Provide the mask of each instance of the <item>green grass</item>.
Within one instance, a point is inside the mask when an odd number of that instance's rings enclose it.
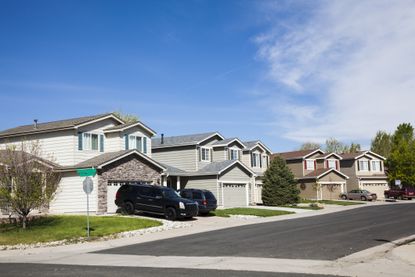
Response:
[[[366,204],[363,202],[350,201],[344,200],[345,201],[331,200],[321,200],[317,201],[313,200],[303,200],[300,202],[305,203],[318,203],[334,205],[348,206],[353,205],[357,205]]]
[[[219,209],[210,213],[216,216],[223,217],[230,217],[230,215],[249,215],[263,217],[279,216],[280,215],[293,214],[294,212],[283,211],[267,209],[245,208],[231,208],[227,209]]]
[[[86,216],[48,216],[31,221],[26,230],[13,224],[6,224],[0,225],[0,245],[31,244],[31,243],[57,241],[66,239],[73,240],[86,236]],[[90,216],[91,239],[122,232],[158,226],[163,224],[157,221],[146,219],[115,216]]]
[[[325,208],[322,207],[314,206],[296,206],[290,205],[287,205],[283,206],[280,207],[292,208],[299,209],[316,210],[320,210]]]

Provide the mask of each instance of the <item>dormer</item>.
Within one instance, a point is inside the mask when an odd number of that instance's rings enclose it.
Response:
[[[213,144],[212,145],[213,153],[213,157],[212,155],[214,161],[231,160],[241,160],[242,154],[242,150],[244,149],[245,145],[237,138],[228,138],[217,142]]]
[[[273,152],[267,147],[260,140],[244,142],[242,143],[246,146],[243,150],[243,157],[242,161],[247,165],[251,167],[255,171],[260,172],[264,172],[268,168],[270,160],[270,156]]]
[[[330,153],[326,154],[323,154],[316,158],[317,164],[317,168],[320,169],[320,168],[327,169],[333,169],[340,170],[340,161],[342,158],[341,156],[335,153]]]
[[[342,164],[347,167],[354,167],[354,170],[357,175],[384,175],[384,161],[387,159],[382,156],[371,151],[362,151],[355,153],[341,154],[344,161]]]

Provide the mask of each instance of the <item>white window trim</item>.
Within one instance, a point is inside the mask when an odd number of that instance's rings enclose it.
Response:
[[[371,170],[375,172],[379,172],[383,171],[380,169],[382,168],[381,161],[379,160],[372,160],[371,163]],[[374,162],[378,163],[379,166],[378,169],[375,170],[375,167],[373,166]]]
[[[211,152],[211,148],[205,147],[200,147],[200,161],[203,162],[210,162],[211,160],[210,154]],[[203,152],[204,150],[207,151],[207,156],[206,154],[207,159],[203,159]]]
[[[315,167],[315,159],[307,159],[305,160],[306,162],[306,170],[313,170],[317,169]],[[309,168],[309,164],[307,163],[311,162],[312,164],[312,168]]]
[[[337,160],[335,159],[327,159],[327,168],[332,168],[337,169]],[[330,167],[330,162],[334,162],[334,167]]]
[[[252,163],[252,167],[255,168],[260,168],[261,162],[260,163],[261,155],[261,154],[256,152],[252,152],[251,156],[251,160],[252,158],[254,162],[255,160],[255,165],[253,161]]]
[[[101,134],[94,132],[83,132],[82,135],[82,150],[85,151],[90,151],[99,152],[100,150],[100,136]],[[97,137],[97,149],[92,149],[92,135],[96,135]],[[90,137],[88,145],[87,142],[86,136],[89,135]]]
[[[136,135],[128,135],[128,148],[131,149],[135,149],[141,152],[142,153],[147,154],[145,153],[144,152],[144,136]],[[141,148],[138,148],[137,145],[137,138],[141,138]],[[135,145],[135,148],[132,144],[133,141]]]
[[[229,148],[229,159],[232,160],[239,160],[240,156],[239,158],[240,155],[239,154],[239,149],[237,148]],[[236,153],[236,159],[232,159],[232,151],[235,151]]]
[[[359,171],[362,172],[369,172],[369,160],[358,160],[359,166]],[[367,165],[367,169],[362,169],[361,162],[366,162]]]

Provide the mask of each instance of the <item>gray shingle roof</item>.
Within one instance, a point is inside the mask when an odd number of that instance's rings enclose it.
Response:
[[[245,141],[242,143],[246,146],[245,147],[244,151],[250,150],[256,146],[256,145],[260,144],[261,146],[262,147],[268,151],[272,154],[272,152],[262,141],[258,140],[253,140],[255,141]]]
[[[0,134],[0,138],[4,137],[8,137],[24,135],[39,133],[50,131],[55,131],[64,129],[68,129],[76,127],[78,125],[82,124],[111,115],[111,113],[102,114],[98,115],[81,117],[63,120],[42,123],[38,123],[35,129],[33,124],[21,126],[1,131]]]
[[[305,157],[318,150],[320,149],[314,149],[312,150],[301,150],[288,152],[276,153],[272,155],[273,157],[278,156],[279,156],[286,160],[301,159]]]
[[[14,151],[16,156],[12,155],[23,162],[24,161],[35,160],[45,164],[55,169],[58,169],[62,167],[56,163],[53,162],[48,160],[23,151]],[[8,152],[7,154],[7,151],[9,150],[0,150],[0,163],[7,164],[9,159],[11,158]]]
[[[152,141],[152,148],[155,149],[160,148],[164,148],[178,146],[183,146],[196,145],[200,142],[212,136],[218,132],[208,132],[210,133],[193,134],[189,135],[177,136],[164,137],[164,142],[165,143],[161,144],[161,138],[153,138]]]
[[[140,121],[136,121],[138,122],[135,122],[123,124],[118,125],[111,127],[105,129],[104,132],[107,131],[109,132],[114,131],[120,131],[126,129],[127,129],[130,127],[138,125],[142,125],[143,127],[147,129],[154,134],[156,134],[156,132],[152,129]]]
[[[188,173],[185,171],[172,166],[162,163],[160,163],[162,166],[166,168],[166,173],[170,175],[177,176],[175,175],[184,176]]]
[[[238,138],[234,137],[233,138],[229,138],[219,141],[216,142],[212,144],[212,146],[227,145],[233,141],[235,140],[240,141]]]
[[[137,152],[137,150],[132,149],[134,150],[124,150],[113,152],[104,153],[100,155],[84,161],[77,164],[73,166],[69,166],[62,168],[68,170],[69,170],[81,168],[87,168],[98,167],[106,163],[130,153]],[[158,165],[161,169],[163,167],[161,164],[155,161],[148,157],[145,157],[149,160],[154,164]]]

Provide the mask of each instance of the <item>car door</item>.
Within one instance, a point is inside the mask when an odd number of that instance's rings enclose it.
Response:
[[[163,213],[164,212],[163,205],[163,197],[162,190],[159,188],[153,188],[152,187],[150,196],[148,200],[150,206],[153,212],[159,213]]]
[[[349,199],[356,200],[356,199],[358,196],[358,192],[357,190],[354,190],[350,191],[350,192],[348,196],[349,196]]]

